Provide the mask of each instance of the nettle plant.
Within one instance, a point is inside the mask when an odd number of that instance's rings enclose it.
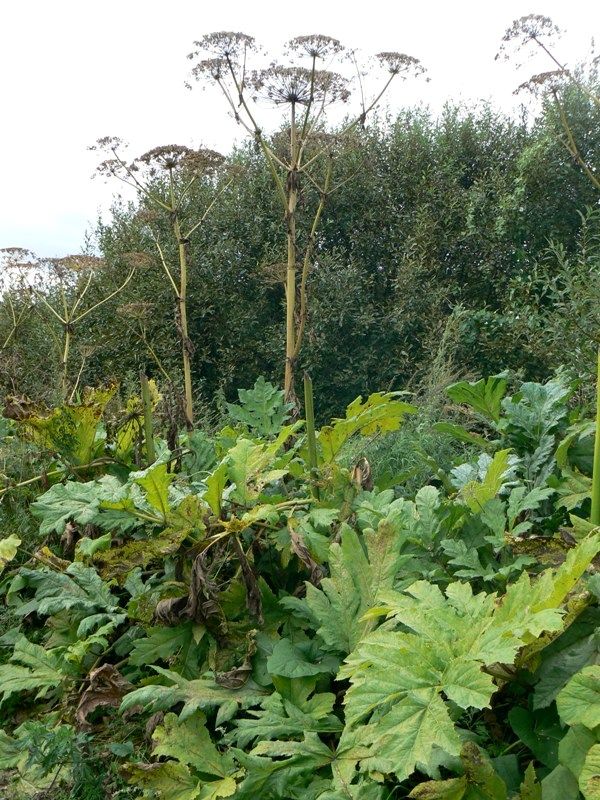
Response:
[[[424,70],[417,58],[396,52],[382,52],[375,57],[387,74],[379,87],[370,93],[370,72],[359,66],[356,52],[347,52],[337,39],[321,35],[300,36],[289,41],[284,61],[270,61],[264,57],[253,38],[243,33],[217,32],[201,37],[188,57],[196,62],[191,74],[195,80],[216,85],[221,91],[234,118],[255,141],[270,169],[276,194],[282,209],[287,251],[283,270],[286,306],[286,334],[284,388],[286,401],[296,403],[294,378],[308,318],[308,283],[310,272],[317,260],[319,248],[318,233],[326,203],[331,194],[352,176],[336,176],[336,156],[351,138],[356,145],[368,116],[378,105],[394,79],[421,74]],[[345,73],[344,64],[352,64],[358,99],[357,108],[350,107],[352,81],[344,73],[329,69],[333,65]],[[270,117],[262,113],[274,108],[278,111],[279,132],[270,138],[264,125]],[[332,117],[337,109],[347,107],[346,119],[331,130]]]
[[[204,148],[193,149],[182,145],[157,146],[128,163],[124,153],[124,143],[116,137],[103,137],[91,149],[103,151],[109,156],[97,167],[100,174],[116,178],[135,189],[145,212],[145,229],[155,248],[157,256],[176,301],[175,324],[182,347],[182,366],[184,390],[184,420],[189,430],[193,427],[194,419],[191,359],[195,351],[189,335],[188,314],[188,283],[190,267],[189,246],[191,238],[200,228],[220,198],[228,189],[235,177],[235,170],[226,166],[224,157],[218,152]],[[213,195],[205,207],[192,217],[192,193],[199,183],[207,184]],[[176,263],[171,263],[165,239],[160,237],[165,222],[170,234],[168,242],[176,248]],[[143,339],[164,375],[168,376],[144,334]],[[149,254],[140,253],[141,259]]]

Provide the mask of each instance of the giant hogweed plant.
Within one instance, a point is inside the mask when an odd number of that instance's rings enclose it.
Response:
[[[371,92],[368,71],[359,65],[357,53],[348,53],[337,39],[321,35],[300,36],[288,42],[286,59],[268,63],[262,56],[254,39],[246,34],[233,32],[216,32],[204,36],[194,44],[195,48],[189,56],[195,63],[192,72],[193,79],[218,86],[234,119],[253,138],[263,155],[271,173],[276,196],[283,212],[282,223],[285,229],[286,255],[281,277],[285,288],[286,316],[284,389],[286,402],[296,402],[295,379],[298,360],[308,320],[308,278],[318,256],[318,234],[326,202],[333,192],[352,177],[336,175],[337,156],[346,141],[354,139],[395,79],[423,73],[419,60],[401,53],[383,52],[377,55],[378,62],[388,73],[378,88]],[[350,101],[350,82],[344,74],[330,70],[333,65],[343,70],[343,55],[347,55],[356,69],[356,95],[360,98],[358,104],[334,133],[327,133],[327,123],[336,109]],[[281,132],[270,139],[266,132],[269,106],[280,111]]]
[[[204,148],[195,149],[179,145],[158,146],[129,162],[125,155],[123,142],[115,137],[103,137],[92,148],[108,155],[98,168],[100,174],[115,178],[135,189],[142,204],[146,209],[147,229],[166,279],[176,301],[175,325],[181,342],[184,395],[183,408],[186,425],[191,431],[194,420],[192,374],[191,365],[194,347],[189,335],[187,294],[190,269],[189,245],[192,237],[201,227],[221,196],[226,192],[233,180],[233,169],[224,170],[224,157],[215,151]],[[211,196],[203,210],[193,219],[189,219],[192,193],[199,183],[209,185]],[[171,263],[167,245],[160,235],[161,225],[165,221],[177,253],[176,264]],[[145,336],[141,336],[160,370],[166,375],[163,367]],[[138,260],[148,262],[148,253],[139,253]]]
[[[32,310],[38,312],[47,325],[49,336],[59,354],[59,372],[60,378],[59,395],[64,402],[75,397],[86,361],[85,348],[82,353],[80,366],[74,382],[71,373],[71,357],[73,338],[77,329],[85,319],[122,292],[134,277],[135,267],[129,268],[123,279],[113,288],[107,287],[102,278],[104,262],[101,258],[87,254],[70,255],[62,258],[40,258],[30,251],[20,248],[8,248],[0,252],[0,263],[5,272],[18,274],[19,278],[9,287],[18,296],[18,307],[12,299],[10,290],[6,296],[12,322],[11,329],[2,346],[3,350],[8,347],[25,315]],[[98,293],[98,288],[102,289],[100,297],[92,295]],[[60,329],[57,337],[55,330],[56,326]]]
[[[17,623],[2,636],[0,760],[7,797],[21,798],[72,786],[82,745],[122,762],[121,774],[135,797],[187,800],[224,797],[382,800],[392,797],[451,798],[594,798],[597,751],[597,580],[585,574],[600,548],[598,532],[580,531],[550,567],[513,549],[518,539],[531,538],[537,511],[557,489],[519,470],[519,460],[538,447],[541,419],[559,447],[567,440],[564,384],[520,390],[525,400],[511,429],[513,446],[492,440],[485,458],[458,468],[447,485],[437,476],[411,500],[366,487],[367,465],[349,471],[339,465],[345,444],[354,436],[382,436],[417,411],[398,393],[378,393],[351,403],[344,416],[315,432],[311,447],[301,419],[291,424],[283,393],[261,380],[229,407],[231,423],[214,436],[184,436],[184,450],[176,455],[156,436],[156,461],[139,470],[133,448],[108,461],[115,443],[97,427],[93,438],[107,461],[52,485],[30,506],[41,530],[39,546],[28,558],[10,536],[0,542],[3,596]],[[502,420],[502,403],[518,405],[518,395],[506,398],[501,377],[459,387],[479,408]],[[20,724],[10,724],[18,705]]]
[[[591,65],[580,65],[572,69],[557,55],[554,44],[561,31],[550,18],[540,15],[527,15],[516,20],[506,32],[498,56],[509,57],[511,50],[533,49],[542,52],[554,69],[533,76],[518,88],[532,91],[554,110],[557,118],[559,131],[558,138],[594,188],[600,191],[600,178],[597,164],[592,163],[586,150],[585,135],[578,135],[574,129],[568,113],[568,93],[573,90],[580,92],[595,108],[600,108],[600,95],[598,88],[597,58],[592,59]],[[595,525],[600,525],[600,436],[596,436],[590,522]],[[597,383],[596,430],[600,430],[600,347],[597,356]]]

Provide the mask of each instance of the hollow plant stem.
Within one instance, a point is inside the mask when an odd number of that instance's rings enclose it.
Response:
[[[594,448],[592,483],[592,496],[591,515],[590,520],[593,525],[600,525],[600,347],[598,350],[596,396],[596,428]]]
[[[315,428],[314,403],[312,380],[306,371],[304,374],[304,398],[306,425],[309,466],[312,474],[318,469],[318,463]],[[320,495],[318,487],[313,482],[313,494],[318,500]]]
[[[178,296],[179,319],[181,332],[184,385],[184,411],[186,426],[190,431],[193,427],[193,396],[191,372],[190,347],[187,314],[187,282],[188,268],[186,246],[186,241],[182,235],[178,215],[175,215],[174,230],[178,245],[180,272],[180,278]]]
[[[140,372],[141,390],[144,415],[144,435],[147,464],[150,465],[154,463],[156,459],[156,455],[154,443],[153,429],[152,408],[151,396],[148,379],[144,372]]]

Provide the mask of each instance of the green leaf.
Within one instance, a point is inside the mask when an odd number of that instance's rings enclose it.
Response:
[[[153,751],[154,757],[166,756],[193,767],[200,772],[219,777],[225,777],[234,771],[234,765],[231,757],[221,754],[213,744],[206,726],[206,717],[201,712],[197,712],[181,722],[175,714],[170,713],[165,716],[162,725],[156,728],[152,737],[155,744]]]
[[[288,678],[308,677],[322,674],[335,673],[339,665],[339,660],[326,656],[318,663],[309,660],[299,646],[295,646],[286,638],[279,640],[275,645],[271,654],[267,660],[267,668],[270,674]]]
[[[255,383],[254,388],[249,390],[238,390],[240,404],[226,404],[230,416],[236,421],[244,424],[259,436],[270,436],[277,433],[289,417],[294,407],[293,403],[284,403],[284,391],[278,389],[270,383],[265,381],[264,377],[260,376]]]
[[[430,781],[421,783],[412,790],[408,796],[414,800],[463,800],[468,787],[467,780],[464,776],[459,778],[453,778],[441,781]]]
[[[242,708],[259,703],[264,692],[249,681],[238,689],[228,689],[205,677],[190,681],[176,673],[154,665],[153,669],[169,682],[169,685],[149,684],[135,690],[124,697],[120,709],[122,713],[140,705],[146,710],[153,711],[167,710],[179,703],[184,703],[180,714],[180,719],[184,720],[198,709],[209,710],[234,701]]]
[[[40,519],[40,534],[45,536],[54,533],[62,534],[67,522],[71,520],[80,526],[84,526],[94,521],[98,513],[101,496],[98,485],[94,480],[86,483],[68,482],[64,484],[59,483],[54,485],[46,492],[37,498],[30,506],[31,512]]]
[[[175,476],[167,471],[167,464],[163,463],[157,463],[145,470],[131,473],[130,478],[145,491],[146,500],[151,507],[157,511],[166,522],[170,507],[168,496],[169,487]]]
[[[203,498],[208,504],[215,516],[219,517],[221,513],[222,494],[227,482],[228,472],[228,466],[225,460],[206,478],[205,483],[207,488]]]
[[[129,764],[124,770],[128,783],[144,789],[144,797],[155,797],[161,800],[198,800],[202,784],[198,778],[192,775],[189,769],[183,764],[173,761],[168,761],[160,764]]]
[[[453,756],[458,753],[459,740],[442,695],[462,709],[487,707],[495,688],[494,680],[482,668],[496,663],[512,664],[522,648],[546,631],[559,631],[563,625],[561,604],[598,549],[597,537],[574,548],[558,571],[546,570],[534,584],[526,573],[510,588],[500,603],[494,594],[474,594],[469,584],[455,583],[449,585],[444,596],[438,587],[420,580],[401,593],[387,590],[381,594],[378,605],[368,616],[388,615],[386,626],[363,636],[337,676],[350,679],[351,685],[346,695],[346,730],[360,731],[361,740],[369,746],[369,756],[361,758],[361,768],[396,774],[399,780],[407,778],[418,764],[427,764],[435,745]],[[400,630],[392,630],[392,624],[400,625]]]
[[[512,707],[508,715],[509,722],[514,732],[540,762],[551,770],[558,764],[558,748],[563,732],[555,714],[545,710],[533,713],[524,707]]]
[[[595,744],[590,749],[587,754],[583,767],[579,776],[579,787],[585,799],[586,800],[600,800],[600,744]]]
[[[530,763],[526,770],[523,783],[521,784],[520,791],[519,800],[542,800],[542,786],[537,780],[535,770],[532,763]]]
[[[593,665],[584,668],[571,679],[558,695],[556,700],[558,712],[563,722],[569,725],[583,725],[591,729],[600,725],[600,665]]]
[[[51,410],[45,410],[19,418],[15,422],[25,430],[26,434],[41,447],[56,453],[70,465],[81,466],[89,464],[97,454],[98,449],[96,439],[99,426],[104,410],[116,390],[115,386],[104,389],[87,389],[84,393],[83,401],[79,404],[67,404]]]
[[[10,661],[18,663],[12,663],[0,665],[0,691],[4,701],[14,694],[25,691],[30,692],[36,691],[36,699],[45,697],[50,690],[60,686],[65,678],[65,674],[61,670],[61,658],[54,650],[46,650],[40,646],[30,642],[23,637],[16,642]]]
[[[587,636],[583,635],[573,641],[565,641],[565,646],[560,647],[563,637],[554,643],[552,652],[547,652],[540,667],[535,674],[539,678],[534,690],[533,709],[548,707],[556,698],[561,689],[565,686],[569,679],[585,666],[600,661],[600,636],[594,632]],[[586,633],[590,628],[584,628]],[[570,631],[575,629],[571,626]]]
[[[434,746],[440,748],[447,753],[458,755],[460,748],[460,741],[444,702],[434,688],[416,688],[403,696],[375,725],[366,727],[361,738],[364,742],[371,745],[370,755],[361,761],[361,767],[369,771],[393,772],[399,780],[404,780],[413,772],[417,764],[428,764],[431,759]]]
[[[447,387],[446,391],[451,400],[458,404],[471,406],[475,411],[493,422],[498,422],[500,417],[501,403],[507,388],[507,373],[502,373],[474,382],[461,381]]]
[[[94,539],[87,537],[83,537],[77,541],[75,550],[76,556],[76,560],[80,560],[91,559],[96,552],[99,552],[110,548],[112,541],[112,535],[110,532]]]
[[[440,433],[446,434],[459,441],[474,445],[486,450],[493,446],[493,443],[479,435],[472,432],[459,425],[446,422],[440,422],[433,425],[432,429]]]
[[[320,590],[307,582],[306,589],[306,605],[318,625],[317,632],[330,648],[345,654],[349,653],[366,633],[374,627],[373,620],[362,618],[366,611],[376,603],[379,593],[392,586],[396,571],[399,555],[398,541],[399,531],[387,520],[381,520],[376,533],[372,530],[366,532],[367,553],[363,548],[357,534],[348,526],[342,527],[340,544],[331,544],[329,559],[330,577],[322,580]]]
[[[307,783],[307,777],[314,775],[319,769],[330,764],[335,757],[333,752],[322,742],[316,734],[308,732],[302,742],[270,741],[260,742],[249,755],[238,749],[233,751],[236,759],[247,771],[244,781],[238,787],[235,800],[257,800],[257,798],[278,797],[282,798],[291,796],[292,787],[304,790]]]
[[[315,680],[305,679],[294,679],[290,682],[294,690],[284,695],[277,691],[262,700],[260,710],[249,710],[246,717],[240,717],[235,720],[235,729],[226,737],[226,741],[235,741],[240,747],[245,747],[253,741],[284,738],[299,738],[306,732],[336,733],[341,731],[343,726],[339,719],[331,713],[336,697],[330,693],[318,693],[309,697],[314,688]],[[275,677],[274,682],[284,690],[279,679]]]
[[[134,666],[149,666],[160,660],[166,660],[193,642],[193,625],[191,621],[172,627],[165,627],[161,626],[150,628],[146,637],[135,640],[129,659],[129,663]]]
[[[568,412],[567,402],[572,392],[572,387],[561,376],[544,384],[534,383],[523,383],[518,393],[502,401],[502,409],[505,415],[500,426],[509,444],[514,447],[519,454],[532,453],[546,442],[552,451],[554,442],[554,436],[564,425]]]
[[[541,503],[550,497],[555,493],[554,489],[546,487],[538,487],[534,488],[528,492],[525,486],[519,486],[512,491],[509,497],[507,506],[508,530],[513,531],[518,517],[524,512],[538,509]]]
[[[577,781],[571,772],[565,767],[560,765],[542,780],[542,800],[576,800],[580,800],[580,795]]]
[[[86,616],[102,611],[110,611],[116,608],[117,600],[111,593],[109,585],[102,581],[95,570],[78,562],[72,562],[64,572],[56,572],[47,568],[32,570],[25,568],[20,569],[19,578],[24,587],[33,588],[35,593],[33,598],[17,608],[18,613],[23,615],[35,612],[41,616],[49,616],[68,609],[74,609]]]
[[[558,753],[560,763],[571,771],[576,778],[578,778],[584,765],[589,750],[597,741],[597,736],[587,728],[582,725],[575,725],[569,729],[564,737],[559,744]]]
[[[507,449],[496,452],[491,462],[488,467],[485,477],[481,482],[477,481],[471,481],[464,486],[460,492],[460,496],[472,512],[477,513],[481,511],[487,502],[494,499],[504,484],[505,476],[509,469],[509,460],[510,450]]]
[[[302,425],[302,420],[292,425],[286,426],[274,441],[269,443],[257,443],[241,437],[229,451],[225,460],[228,466],[228,476],[235,485],[230,498],[243,505],[249,505],[256,499],[264,487],[274,481],[279,480],[287,474],[288,470],[287,465],[294,452],[285,457],[278,457],[279,452],[285,443]]]
[[[16,557],[21,540],[16,535],[13,534],[0,540],[0,574],[2,573],[6,565]]]
[[[416,407],[397,399],[405,393],[399,392],[379,392],[370,395],[364,403],[359,395],[347,408],[345,419],[334,419],[331,425],[323,427],[318,434],[318,442],[325,462],[331,462],[336,458],[344,444],[356,433],[366,436],[378,433],[393,431],[399,429],[406,414],[416,413]]]

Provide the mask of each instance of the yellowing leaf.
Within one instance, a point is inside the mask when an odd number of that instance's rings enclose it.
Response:
[[[17,553],[19,545],[21,544],[21,540],[16,535],[12,534],[11,535],[0,540],[0,574],[5,569],[6,564],[13,560]]]
[[[318,435],[318,440],[324,461],[331,462],[336,458],[345,442],[352,436],[357,433],[367,436],[377,433],[397,430],[401,425],[405,415],[416,412],[416,407],[398,399],[404,393],[400,392],[378,392],[370,395],[364,403],[359,395],[347,408],[345,419],[334,419],[332,424],[322,428]]]

